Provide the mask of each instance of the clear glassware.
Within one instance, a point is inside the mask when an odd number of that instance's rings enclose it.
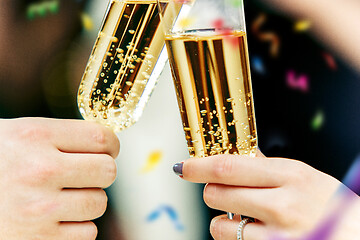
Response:
[[[254,156],[257,148],[257,136],[250,71],[243,5],[242,0],[169,0],[166,10],[182,8],[177,18],[163,18],[163,24],[165,31],[165,40],[176,91],[185,134],[190,155],[200,157],[218,154],[237,154]]]
[[[255,156],[257,147],[257,136],[248,51],[245,23],[243,0],[169,0],[167,5],[159,4],[160,12],[174,12],[173,18],[162,16],[163,25],[165,30],[165,39],[182,121],[189,152],[191,157],[202,157],[220,154],[234,154]],[[175,13],[180,7],[181,9],[178,17]],[[229,218],[232,218],[232,214],[228,213]]]
[[[167,60],[167,56],[164,46],[164,37],[160,22],[159,11],[156,0],[110,0],[102,25],[90,56],[78,90],[78,105],[81,115],[87,120],[94,120],[111,128],[115,131],[119,131],[131,126],[139,119],[160,75]]]

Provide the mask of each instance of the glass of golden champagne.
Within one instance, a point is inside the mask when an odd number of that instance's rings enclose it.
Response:
[[[257,147],[257,136],[249,62],[244,13],[243,0],[168,0],[166,4],[159,4],[160,12],[174,12],[173,16],[176,16],[175,9],[181,9],[177,17],[161,19],[165,30],[165,40],[177,96],[182,121],[189,152],[191,157],[204,157],[219,154],[233,154],[255,156]],[[232,214],[228,213],[228,217],[232,219]]]
[[[90,56],[78,90],[78,105],[81,115],[87,120],[94,120],[111,128],[116,131],[120,131],[134,124],[140,117],[161,72],[167,60],[167,55],[164,46],[164,35],[160,23],[159,9],[156,0],[110,0],[102,25]],[[160,5],[167,4],[160,0]]]

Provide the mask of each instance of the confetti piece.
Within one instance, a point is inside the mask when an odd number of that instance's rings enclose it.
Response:
[[[254,70],[258,73],[262,75],[265,75],[266,73],[265,67],[262,59],[258,56],[253,56],[255,57],[252,57],[251,61],[251,65]]]
[[[90,31],[94,29],[94,24],[92,19],[89,14],[85,13],[82,13],[81,16],[82,26],[83,26],[85,30]]]
[[[251,30],[259,40],[266,42],[270,42],[270,55],[273,57],[277,57],[279,53],[280,47],[280,39],[276,33],[274,32],[262,32],[261,30],[261,26],[266,22],[267,18],[267,16],[264,13],[260,14],[258,18],[257,17],[251,26]]]
[[[45,2],[44,5],[45,3],[45,8],[48,9],[50,13],[54,14],[58,13],[59,9],[59,2],[57,1],[53,1],[49,2]]]
[[[58,13],[59,9],[59,1],[57,0],[51,0],[53,1],[48,1],[37,3],[33,3],[28,5],[26,13],[29,20],[32,20],[36,18],[37,17],[44,17],[49,13],[54,14]]]
[[[308,30],[309,28],[310,30],[311,25],[311,21],[307,20],[302,20],[295,22],[294,26],[294,30],[297,32],[303,32]]]
[[[162,158],[163,158],[163,152],[158,150],[151,152],[148,157],[145,165],[141,170],[140,172],[143,173],[147,173],[151,171],[160,163]]]
[[[314,117],[311,122],[311,127],[314,131],[318,131],[323,126],[324,122],[324,115],[323,111],[319,110]]]
[[[311,233],[304,237],[300,238],[300,240],[326,240],[331,239],[331,236],[342,219],[341,217],[351,205],[351,203],[354,199],[353,195],[342,186],[338,191],[338,193],[341,193],[340,200],[336,207],[317,228],[314,229]],[[359,195],[360,191],[360,153],[356,158],[350,169],[346,175],[343,182],[346,186],[350,187],[352,191]],[[289,239],[276,236],[270,239],[274,240],[291,240]]]
[[[226,1],[230,3],[228,4],[230,4],[234,7],[241,7],[243,5],[243,1],[241,0],[228,0]]]
[[[185,28],[190,26],[191,25],[195,22],[195,18],[193,18],[187,17],[189,18],[184,18],[179,21],[179,25],[181,28]]]
[[[160,218],[162,216],[160,215],[166,214],[174,225],[175,229],[179,231],[183,231],[184,229],[184,225],[180,222],[179,217],[175,209],[170,206],[166,205],[162,205],[156,209],[147,216],[146,221],[149,222],[153,222]]]
[[[308,76],[304,75],[305,74],[297,76],[293,70],[289,70],[286,75],[286,82],[288,86],[289,87],[295,90],[299,90],[305,93],[307,93],[309,90],[309,80]]]
[[[329,67],[331,69],[335,71],[336,69],[337,71],[337,65],[335,60],[333,56],[328,53],[324,52],[322,55],[325,61]]]
[[[353,191],[357,194],[360,195],[360,153],[356,158],[350,169],[346,175],[343,181],[343,183],[347,186]]]
[[[312,231],[304,236],[300,238],[297,239],[301,240],[329,240],[334,233],[339,223],[341,222],[343,213],[345,213],[347,209],[351,206],[351,202],[354,198],[349,194],[345,194],[341,196],[341,200],[340,201],[336,207],[331,213],[327,215],[326,219],[322,222]],[[291,240],[294,238],[286,238],[279,236],[274,235],[271,239],[272,240]]]
[[[235,48],[239,47],[239,43],[237,38],[233,36],[233,31],[229,28],[225,26],[225,22],[224,19],[219,18],[219,19],[214,20],[212,24],[216,31],[220,34],[225,36],[224,39],[224,40],[228,42]]]
[[[187,4],[192,2],[194,0],[177,0],[175,1],[181,4]]]
[[[321,225],[313,231],[310,235],[306,236],[303,240],[326,240],[330,238],[337,226],[341,220],[341,217],[346,210],[351,206],[351,202],[354,200],[353,196],[345,187],[341,187],[338,192],[342,194],[341,196],[341,200],[333,211]],[[344,178],[343,183],[347,186],[351,188],[351,190],[358,194],[360,193],[360,153],[356,158],[350,169]]]

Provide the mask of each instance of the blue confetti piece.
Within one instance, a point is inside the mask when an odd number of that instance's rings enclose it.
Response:
[[[158,218],[159,218],[161,212],[157,210],[157,211],[152,212],[149,216],[148,216],[146,221],[150,222],[156,220]]]
[[[357,194],[360,195],[360,153],[356,158],[350,169],[346,175],[343,181],[343,183],[347,186],[353,191]]]
[[[262,75],[265,75],[266,73],[265,67],[262,59],[258,56],[254,56],[253,58],[252,56],[252,61],[251,65],[254,70],[258,73]]]
[[[166,214],[174,225],[175,229],[179,231],[183,231],[184,229],[184,225],[180,222],[179,217],[175,209],[170,206],[166,205],[162,205],[149,214],[146,219],[147,222],[152,222],[157,220],[162,214],[162,213]]]

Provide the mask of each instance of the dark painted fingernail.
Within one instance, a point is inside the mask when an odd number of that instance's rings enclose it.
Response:
[[[183,175],[182,171],[183,173],[183,162],[179,163],[176,163],[173,167],[173,169],[174,173],[178,175],[178,176],[182,176]]]

